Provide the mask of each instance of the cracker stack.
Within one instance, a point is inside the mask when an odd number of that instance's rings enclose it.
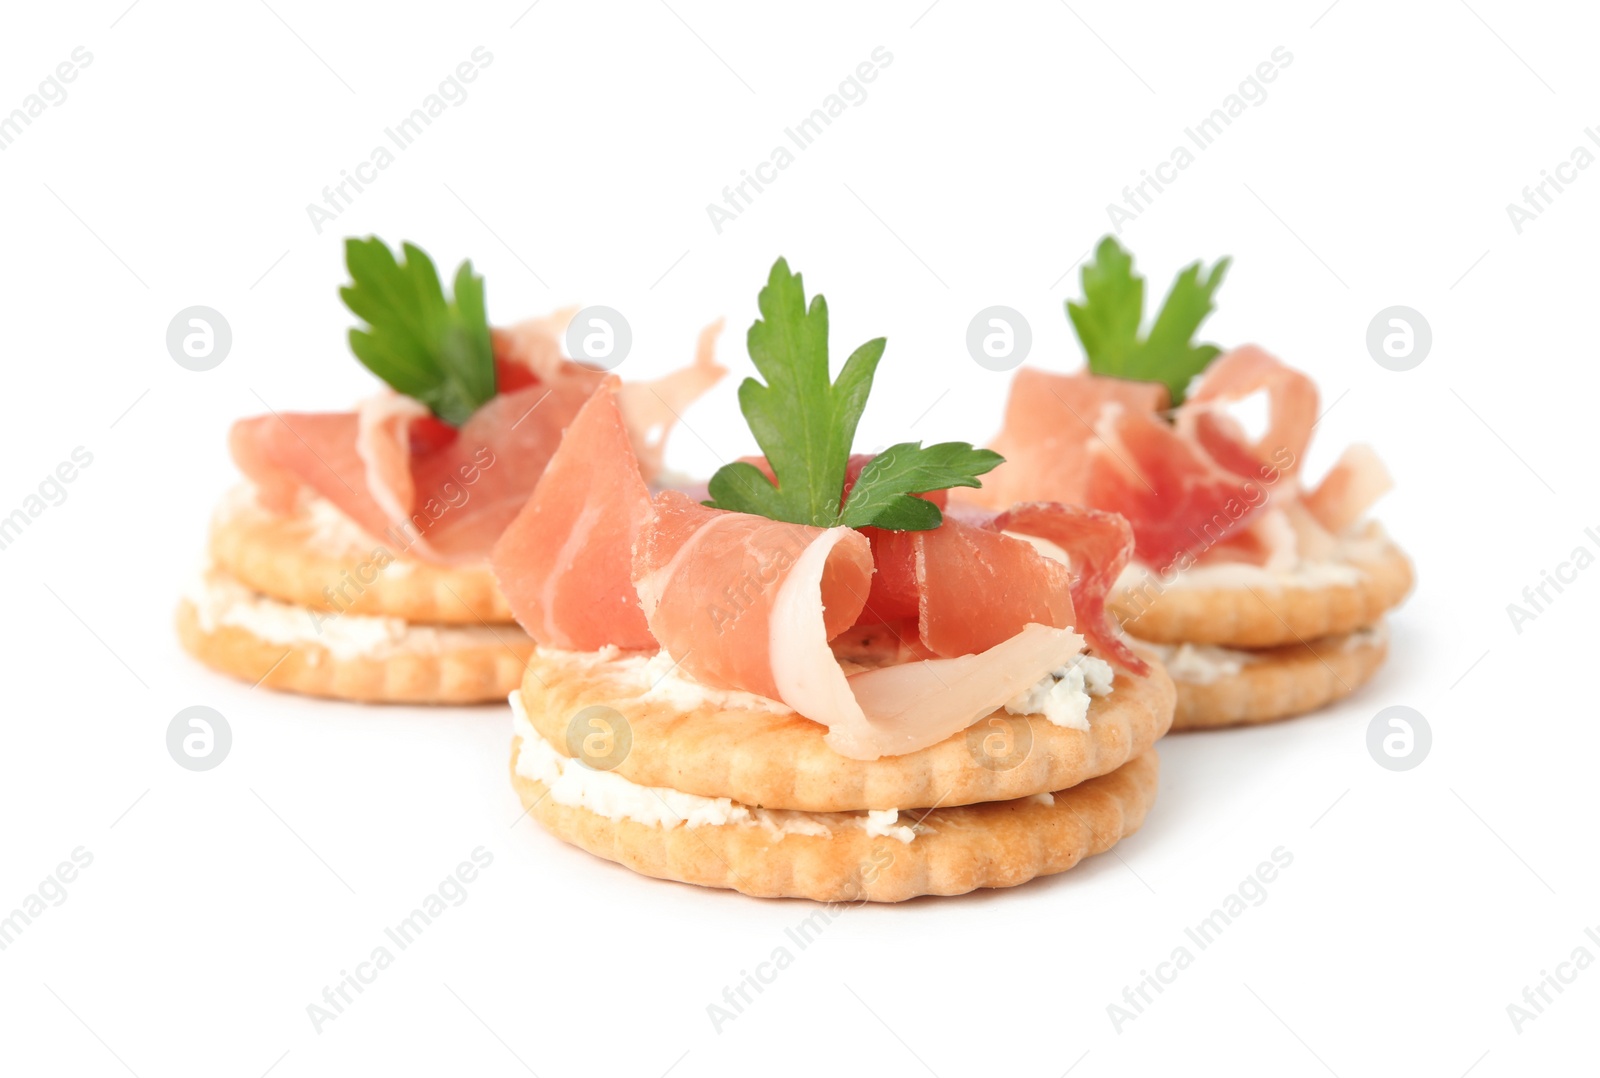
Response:
[[[842,757],[824,745],[825,728],[778,707],[761,710],[759,698],[662,690],[607,656],[541,652],[533,656],[513,705],[512,782],[526,809],[557,837],[642,874],[765,897],[801,897],[824,902],[898,901],[925,894],[954,895],[985,887],[1008,887],[1069,868],[1137,831],[1155,797],[1159,764],[1152,744],[1170,727],[1174,687],[1158,665],[1142,679],[1118,671],[1112,693],[1092,700],[1087,731],[1058,726],[1039,716],[996,712],[946,741],[917,752],[865,761]]]
[[[1387,630],[1382,616],[1405,598],[1414,580],[1409,559],[1373,524],[1365,534],[1368,555],[1343,561],[1334,580],[1288,578],[1279,582],[1245,582],[1229,587],[1162,586],[1149,580],[1118,584],[1108,603],[1128,631],[1155,649],[1177,686],[1174,731],[1270,722],[1311,711],[1351,694],[1374,675],[1387,656]]]
[[[533,642],[513,621],[488,566],[446,568],[406,558],[403,537],[374,538],[363,533],[326,503],[308,499],[290,516],[262,510],[246,486],[227,496],[213,519],[209,547],[210,563],[180,603],[176,623],[183,647],[208,666],[253,684],[294,693],[376,703],[460,704],[498,701],[519,684]]]

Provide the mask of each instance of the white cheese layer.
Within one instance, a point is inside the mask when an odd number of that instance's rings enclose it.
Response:
[[[553,803],[585,809],[612,820],[630,819],[647,825],[664,827],[737,826],[760,827],[777,839],[792,834],[829,838],[840,828],[857,828],[874,837],[889,837],[908,844],[916,837],[915,825],[900,824],[898,810],[821,813],[753,808],[725,798],[711,798],[664,787],[649,787],[634,783],[616,772],[596,770],[579,760],[560,754],[533,728],[517,690],[509,695],[513,716],[513,731],[520,740],[516,769],[518,775],[544,784]]]
[[[1247,666],[1261,660],[1261,652],[1194,643],[1164,644],[1141,641],[1142,645],[1154,651],[1175,681],[1198,685],[1210,685],[1224,678],[1237,675]],[[1339,644],[1342,651],[1384,643],[1388,636],[1387,624],[1381,623],[1351,632]]]
[[[212,632],[221,627],[237,627],[273,644],[322,647],[337,659],[383,658],[398,654],[436,654],[473,647],[499,646],[507,636],[521,636],[521,630],[511,625],[498,628],[416,625],[399,618],[367,616],[318,611],[263,596],[217,570],[207,569],[184,590],[184,597],[194,605],[201,631]]]
[[[1248,664],[1257,661],[1258,656],[1248,651],[1194,643],[1172,644],[1145,643],[1147,647],[1155,651],[1173,679],[1187,684],[1210,685],[1224,678],[1236,675]]]
[[[1055,725],[1085,731],[1089,731],[1088,712],[1092,696],[1106,696],[1112,691],[1114,672],[1109,664],[1100,659],[1081,654],[1070,663],[1053,671],[1034,685],[1005,704],[1007,713],[1022,715],[1039,714]]]

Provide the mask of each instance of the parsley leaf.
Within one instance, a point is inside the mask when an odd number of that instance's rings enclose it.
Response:
[[[376,237],[346,239],[346,263],[353,282],[339,291],[347,307],[368,325],[349,331],[349,344],[356,357],[371,371],[398,392],[424,403],[443,422],[458,427],[496,393],[496,377],[485,305],[483,278],[473,272],[471,261],[464,261],[456,272],[453,300],[446,300],[436,268],[427,254],[410,243],[402,243],[403,262],[398,263],[386,244]]]
[[[766,383],[748,377],[739,387],[740,406],[777,482],[750,463],[738,462],[721,467],[710,480],[708,506],[818,527],[871,525],[909,531],[936,528],[943,518],[937,506],[909,494],[955,486],[979,486],[976,477],[1000,463],[998,455],[957,442],[925,447],[916,442],[896,445],[867,464],[845,502],[844,489],[851,447],[886,341],[880,337],[861,346],[849,357],[837,378],[830,380],[827,301],[818,294],[807,307],[802,279],[779,258],[757,300],[762,316],[750,329],[746,340],[751,358]]]
[[[922,530],[937,527],[942,517],[937,506],[912,494],[958,486],[980,487],[977,477],[1003,462],[1001,455],[960,442],[941,443],[922,448],[921,443],[909,442],[891,446],[865,465],[844,504],[841,523],[854,528],[867,525],[898,530]]]
[[[1133,258],[1109,235],[1096,248],[1094,259],[1082,270],[1083,302],[1067,302],[1067,312],[1087,355],[1089,368],[1093,373],[1137,380],[1162,382],[1167,386],[1174,406],[1181,403],[1189,383],[1222,351],[1217,345],[1192,343],[1199,326],[1214,308],[1213,297],[1232,260],[1224,256],[1206,274],[1198,261],[1184,268],[1173,283],[1146,337],[1140,338],[1144,304],[1144,279],[1133,271]]]

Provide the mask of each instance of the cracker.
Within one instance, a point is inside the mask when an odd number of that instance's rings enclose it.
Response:
[[[843,757],[824,744],[825,727],[792,713],[779,714],[703,703],[696,707],[650,691],[650,686],[569,655],[535,652],[523,680],[522,698],[533,727],[554,745],[566,745],[569,726],[582,709],[599,704],[616,710],[626,723],[632,746],[614,770],[639,785],[665,787],[765,808],[824,811],[950,806],[1011,799],[1069,787],[1113,770],[1145,752],[1170,726],[1174,695],[1172,682],[1158,663],[1142,678],[1118,671],[1111,695],[1092,698],[1088,732],[1059,726],[1040,715],[1016,716],[1000,711],[936,745],[908,754],[865,761]],[[998,759],[986,752],[991,734],[1012,748]]]
[[[1369,681],[1387,658],[1387,635],[1379,628],[1252,652],[1236,673],[1225,674],[1205,682],[1187,681],[1175,674],[1176,706],[1173,730],[1193,730],[1270,722],[1310,712],[1345,697]]]
[[[408,558],[391,540],[368,536],[329,505],[308,499],[292,516],[273,513],[258,506],[248,485],[229,492],[213,517],[209,548],[213,562],[256,591],[290,603],[315,609],[439,624],[511,624],[512,615],[487,564],[455,567],[437,565]]]
[[[220,623],[205,617],[194,599],[184,598],[177,611],[176,628],[185,650],[209,667],[255,685],[298,694],[374,703],[463,704],[499,701],[518,685],[534,642],[514,626],[473,630],[444,626],[412,626],[397,643],[370,655],[338,654],[321,645],[302,641],[276,642],[244,626]]]
[[[846,826],[834,827],[831,835],[780,834],[749,824],[644,823],[628,818],[613,819],[580,806],[557,804],[542,782],[516,774],[521,740],[512,739],[512,783],[526,809],[552,834],[593,854],[649,876],[766,897],[797,897],[822,902],[895,902],[922,895],[956,895],[982,888],[1015,886],[1039,876],[1066,871],[1088,856],[1105,851],[1138,829],[1155,798],[1160,764],[1153,749],[1142,753],[1111,772],[1044,798],[1027,798],[918,812],[917,836],[909,843]]]
[[[1107,605],[1131,634],[1144,640],[1166,643],[1197,643],[1239,648],[1275,647],[1353,631],[1376,622],[1387,611],[1400,603],[1411,589],[1414,578],[1410,561],[1396,545],[1385,540],[1370,554],[1346,563],[1360,570],[1359,581],[1311,586],[1251,586],[1223,587],[1169,586],[1149,598],[1131,587],[1114,588]]]

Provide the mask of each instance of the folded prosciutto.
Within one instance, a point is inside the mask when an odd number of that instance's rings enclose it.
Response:
[[[413,399],[388,390],[346,413],[273,413],[237,421],[230,434],[230,450],[266,508],[288,513],[304,489],[325,498],[369,534],[400,544],[407,554],[442,565],[481,561],[524,504],[561,443],[562,433],[607,376],[560,356],[560,332],[571,311],[551,318],[535,320],[492,334],[498,392],[457,428],[448,426]],[[713,356],[720,322],[701,332],[694,363],[657,381],[621,387],[622,413],[634,453],[654,472],[660,468],[662,441],[678,413],[725,374]]]
[[[1107,658],[1141,674],[1147,667],[1126,646],[1104,610],[1106,589],[1127,560],[1133,542],[1124,521],[1109,515],[1047,504],[1021,505],[998,517],[946,515],[938,528],[912,532],[809,526],[707,507],[674,490],[649,497],[623,423],[618,383],[603,382],[573,422],[529,501],[496,544],[491,562],[518,621],[541,645],[572,650],[658,647],[701,684],[764,695],[827,727],[830,748],[860,760],[916,751],[958,733],[1071,661],[1088,641]],[[911,636],[907,651],[926,658],[847,674],[829,644],[855,625],[871,623]],[[1037,536],[1060,547],[1069,564],[1045,556],[1019,535]]]
[[[1336,535],[1354,524],[1391,484],[1373,451],[1353,446],[1316,489],[1305,491],[1298,476],[1318,413],[1318,396],[1312,380],[1253,345],[1221,355],[1206,368],[1187,400],[1168,416],[1166,387],[1086,373],[1065,375],[1025,371],[1013,385],[1004,429],[994,443],[1008,459],[973,499],[996,509],[1005,501],[1040,499],[1077,502],[1122,516],[1131,524],[1137,558],[1158,571],[1184,567],[1203,555],[1209,560],[1280,564],[1332,546]],[[1252,437],[1227,409],[1259,393],[1266,397],[1268,425],[1260,437]]]

